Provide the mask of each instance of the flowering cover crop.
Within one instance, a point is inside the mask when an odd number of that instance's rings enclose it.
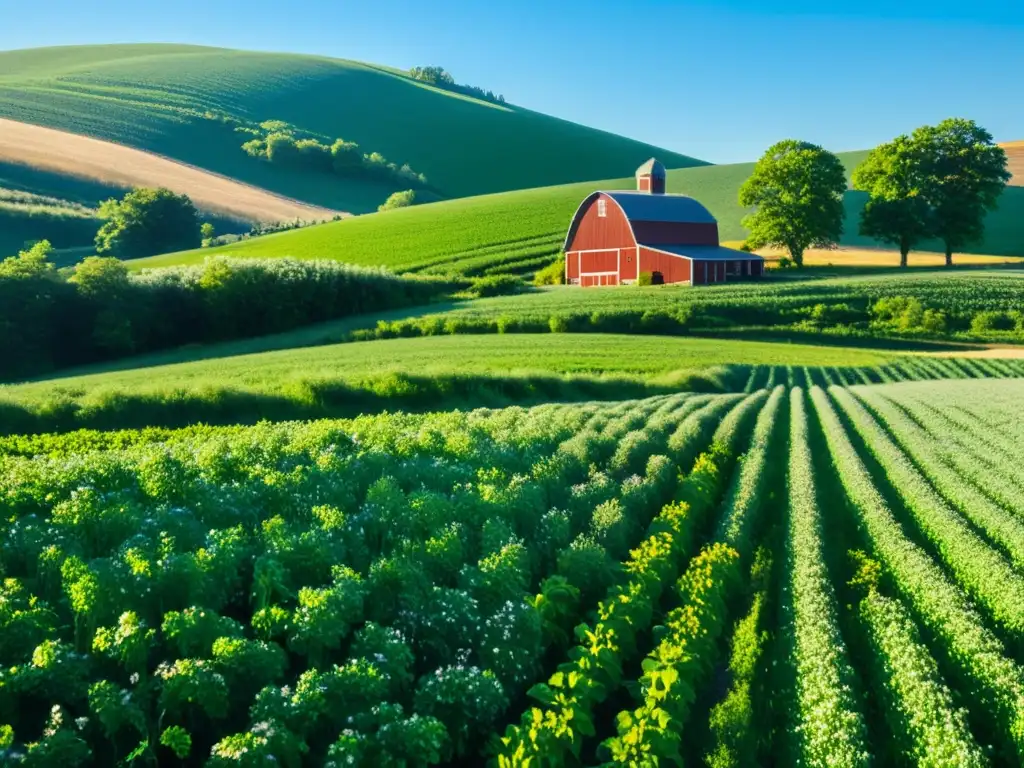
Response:
[[[1020,578],[1024,473],[1015,460],[1024,429],[1013,417],[1024,387],[1014,378],[936,380],[853,386],[837,372],[822,379],[779,369],[735,394],[681,394],[637,400],[413,415],[398,413],[349,420],[34,436],[0,443],[0,763],[67,768],[78,765],[339,766],[495,765],[505,767],[708,764],[718,766],[1013,765],[1024,759],[1024,643]]]

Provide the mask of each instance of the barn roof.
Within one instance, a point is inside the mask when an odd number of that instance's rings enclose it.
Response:
[[[719,246],[695,245],[672,245],[639,243],[643,247],[696,260],[751,260],[764,261],[763,257],[756,254]]]
[[[661,178],[665,178],[667,174],[665,166],[659,161],[652,157],[636,170],[636,177],[648,175],[657,176]]]
[[[695,199],[683,195],[665,194],[653,194],[637,191],[608,191],[603,193],[614,200],[622,209],[628,219],[632,221],[653,221],[679,223],[716,223],[715,217],[705,207]]]

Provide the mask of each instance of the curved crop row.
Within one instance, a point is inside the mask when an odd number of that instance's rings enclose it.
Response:
[[[1,505],[5,575],[17,611],[8,613],[0,596],[0,703],[18,750],[38,739],[38,755],[68,740],[97,764],[116,764],[141,740],[140,755],[148,761],[166,747],[158,727],[160,712],[177,748],[194,759],[213,750],[213,765],[253,762],[435,761],[472,754],[514,697],[535,675],[546,615],[529,601],[534,580],[551,572],[569,552],[581,556],[565,570],[586,587],[592,564],[613,563],[607,553],[629,544],[676,486],[676,467],[653,450],[689,406],[686,395],[627,403],[424,415],[403,414],[306,425],[269,425],[204,433],[203,440],[137,442],[122,450],[3,461]],[[639,439],[630,461],[645,462],[645,474],[616,480],[590,464],[602,452],[609,461],[629,428],[649,420],[651,440]],[[34,715],[39,691],[65,724],[87,716],[94,725],[80,733],[45,725]],[[729,401],[710,400],[701,419],[704,441]],[[224,723],[246,723],[249,730],[234,734]],[[584,528],[590,537],[575,551],[572,544]]]
[[[603,743],[614,764],[631,765],[641,760],[656,766],[659,760],[680,760],[679,748],[682,730],[695,697],[699,679],[710,665],[717,640],[727,620],[724,602],[740,579],[741,559],[749,558],[751,552],[750,535],[753,521],[763,502],[762,495],[770,443],[786,388],[777,386],[758,416],[750,448],[730,489],[713,544],[694,560],[681,578],[677,588],[683,599],[682,605],[668,614],[665,624],[667,632],[643,663],[644,674],[639,681],[641,703],[638,709],[620,712],[617,721],[618,735]]]
[[[773,390],[764,407],[758,415],[750,447],[742,460],[742,466],[725,506],[725,511],[715,533],[715,539],[735,547],[745,559],[750,553],[749,539],[751,524],[762,503],[766,475],[765,470],[771,458],[769,454],[770,444],[778,423],[778,414],[784,399],[785,388],[780,385]]]
[[[1009,510],[1024,510],[1024,470],[1015,460],[1018,450],[1017,444],[979,426],[977,421],[960,416],[951,408],[942,408],[908,397],[898,399],[890,398],[908,413],[945,449],[945,453],[972,482]]]
[[[820,515],[815,494],[804,392],[795,388],[790,395],[790,445],[788,475],[789,507],[783,604],[783,629],[791,638],[791,657],[796,689],[796,705],[793,709],[798,754],[802,764],[815,768],[864,766],[869,763],[865,722],[851,685],[854,675],[839,627],[835,595],[824,560]]]
[[[610,755],[609,764],[620,766],[657,766],[661,760],[679,763],[683,727],[696,694],[695,681],[706,672],[718,637],[726,623],[726,597],[739,579],[739,552],[718,541],[704,550],[692,561],[676,586],[683,604],[669,613],[664,623],[665,636],[643,663],[644,673],[639,681],[644,701],[638,709],[620,712],[617,718],[618,735],[605,741],[603,746]]]
[[[977,705],[991,717],[1009,752],[1019,761],[1024,756],[1024,671],[1006,655],[1005,649],[961,591],[948,582],[938,565],[919,547],[906,538],[898,522],[877,489],[824,391],[814,387],[811,397],[846,494],[855,507],[861,524],[874,550],[920,621],[941,646],[942,654],[973,692]]]
[[[562,766],[569,755],[579,758],[584,739],[595,736],[592,720],[593,709],[621,684],[622,664],[636,653],[635,635],[649,626],[662,590],[675,579],[693,544],[693,540],[718,497],[728,467],[732,464],[734,447],[751,415],[764,399],[766,392],[757,392],[744,398],[726,417],[715,432],[714,449],[698,458],[691,473],[684,479],[679,493],[680,503],[667,505],[651,524],[648,538],[631,553],[624,569],[631,575],[627,584],[616,587],[598,607],[598,620],[591,625],[583,624],[575,629],[579,642],[569,653],[570,661],[563,663],[546,684],[534,686],[528,694],[541,704],[525,711],[518,724],[509,726],[501,740],[496,760],[501,768],[552,766]]]
[[[862,390],[856,395],[881,417],[900,446],[937,490],[967,518],[1005,550],[1017,568],[1024,566],[1024,522],[996,504],[964,477],[974,475],[970,461],[961,456],[943,451],[935,445],[935,439],[916,424],[904,413],[885,398],[869,390]]]
[[[979,537],[956,511],[950,508],[945,501],[924,478],[868,412],[847,390],[835,388],[829,392],[851,420],[855,428],[884,469],[891,483],[925,535],[939,551],[944,561],[967,591],[988,611],[1001,626],[1018,637],[1024,636],[1024,578],[1013,569],[1000,554]]]
[[[873,591],[860,602],[859,612],[872,648],[871,665],[884,704],[885,714],[900,750],[911,764],[933,768],[980,768],[989,764],[970,732],[964,712],[956,707],[931,655],[921,642],[913,620],[899,601]]]
[[[709,720],[711,745],[704,759],[709,768],[728,768],[736,766],[757,764],[761,719],[755,709],[755,700],[763,690],[758,678],[765,673],[765,653],[770,634],[766,629],[771,612],[770,588],[773,565],[771,553],[766,547],[760,547],[755,555],[750,577],[750,589],[753,593],[747,613],[735,622],[730,641],[730,656],[728,666],[731,682],[728,692],[711,710]]]

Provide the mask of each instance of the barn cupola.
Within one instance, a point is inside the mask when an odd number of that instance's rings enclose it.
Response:
[[[666,170],[663,164],[655,158],[651,158],[637,169],[636,173],[637,185],[638,191],[654,194],[665,194]]]

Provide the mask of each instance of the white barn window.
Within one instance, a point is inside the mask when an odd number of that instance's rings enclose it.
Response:
[[[601,197],[597,202],[598,217],[604,218],[607,214],[607,201]]]

